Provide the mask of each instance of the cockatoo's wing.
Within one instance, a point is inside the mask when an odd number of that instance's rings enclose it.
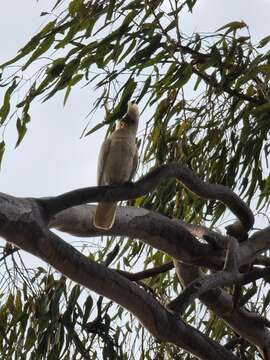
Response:
[[[103,175],[106,164],[106,160],[108,156],[110,150],[111,140],[110,138],[107,138],[103,143],[100,150],[98,159],[97,176],[97,184],[98,186],[103,185],[105,185],[103,179]]]

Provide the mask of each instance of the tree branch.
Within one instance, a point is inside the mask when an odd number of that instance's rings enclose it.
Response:
[[[233,329],[242,337],[251,343],[256,345],[261,351],[263,354],[264,349],[268,349],[270,341],[270,332],[266,327],[262,317],[258,322],[258,314],[250,312],[244,309],[234,308],[233,298],[228,293],[220,289],[213,289],[200,296],[200,300],[226,322]],[[203,274],[198,267],[192,265],[188,265],[178,261],[174,261],[174,263],[178,277],[181,283],[186,286]]]
[[[230,88],[227,84],[220,82],[219,82],[214,78],[200,71],[194,66],[192,66],[192,70],[196,75],[202,79],[209,85],[217,89],[221,89],[222,90],[228,94],[233,97],[237,97],[237,98],[242,100],[247,101],[252,104],[257,106],[265,103],[267,103],[261,100],[261,99],[249,96],[235,89]]]
[[[40,258],[74,281],[100,294],[109,298],[133,313],[146,328],[160,341],[170,342],[181,347],[202,359],[236,360],[237,357],[195,329],[180,320],[175,319],[155,298],[130,281],[119,274],[103,265],[99,265],[79,252],[56,235],[48,230],[45,222],[44,215],[36,201],[29,199],[18,199],[1,193],[0,200],[0,236],[24,250]]]
[[[137,281],[145,279],[151,277],[157,276],[174,268],[174,266],[173,262],[169,262],[160,266],[148,269],[135,273],[133,273],[125,271],[120,270],[116,270],[118,273],[132,281]]]
[[[172,257],[186,263],[205,267],[209,269],[220,270],[224,267],[225,253],[225,245],[224,240],[225,236],[199,225],[192,225],[184,223],[180,220],[176,219],[171,219],[152,211],[141,208],[136,208],[128,206],[118,206],[116,220],[114,226],[108,231],[97,230],[93,225],[93,218],[96,206],[94,205],[81,205],[63,211],[52,217],[49,226],[76,236],[83,237],[90,237],[106,235],[118,236],[125,236],[138,239],[155,248],[166,253]],[[259,254],[270,246],[270,227],[252,235],[249,240],[241,243],[238,252],[239,266],[253,263]],[[207,236],[214,240],[208,245],[197,240],[195,236],[203,239]]]
[[[195,238],[190,232],[183,227],[179,221],[175,221],[168,218],[155,212],[140,208],[136,208],[128,206],[118,206],[114,226],[108,231],[97,229],[92,225],[96,207],[95,205],[82,205],[76,207],[70,208],[59,213],[51,219],[49,226],[76,236],[85,237],[90,237],[106,235],[124,236],[139,239],[151,246],[167,254],[176,259],[189,263],[215,269],[222,269],[224,263],[225,255],[224,249],[215,248],[211,245],[202,243]]]
[[[182,182],[186,187],[194,193],[203,198],[213,200],[218,200],[225,204],[237,217],[241,222],[240,226],[244,232],[248,232],[252,227],[254,223],[254,217],[252,212],[248,206],[243,202],[241,198],[228,188],[222,185],[216,185],[203,182],[193,171],[186,167],[175,163],[160,166],[149,173],[136,182],[119,185],[92,187],[75,190],[58,196],[48,198],[38,199],[39,202],[43,207],[49,219],[58,212],[70,207],[92,202],[108,201],[106,202],[133,199],[140,197],[154,190],[161,182],[170,178],[175,178]]]
[[[248,240],[242,243],[240,248],[239,255],[243,264],[250,264],[254,262],[259,255],[270,248],[270,226],[266,228],[258,231],[252,234]]]

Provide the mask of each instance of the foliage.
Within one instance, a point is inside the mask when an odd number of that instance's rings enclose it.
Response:
[[[142,166],[142,172],[157,165],[174,161],[189,165],[202,178],[212,183],[223,184],[235,190],[248,202],[261,211],[265,211],[269,205],[270,185],[268,157],[270,150],[269,138],[270,90],[268,85],[270,73],[270,56],[267,46],[270,40],[269,36],[263,39],[257,45],[252,44],[247,25],[241,21],[234,21],[221,27],[213,34],[194,34],[186,37],[179,28],[180,18],[195,7],[197,0],[180,1],[150,0],[144,1],[72,0],[66,9],[64,1],[58,0],[52,10],[58,15],[48,22],[18,53],[14,58],[1,65],[1,86],[6,88],[4,99],[0,112],[0,123],[2,130],[17,113],[18,147],[27,132],[27,125],[31,119],[31,104],[37,99],[46,101],[62,90],[65,104],[72,89],[78,84],[99,90],[92,110],[101,107],[105,109],[105,120],[90,128],[84,129],[84,136],[90,136],[104,125],[112,127],[114,123],[125,111],[128,100],[135,99],[143,110],[147,109],[147,119],[144,130],[139,139]],[[35,281],[50,283],[50,289],[56,290],[53,296],[44,292],[37,297],[18,292],[1,305],[1,315],[10,329],[6,343],[10,343],[12,337],[24,338],[25,342],[20,354],[23,360],[26,352],[39,346],[46,352],[49,347],[55,354],[70,340],[77,351],[88,348],[91,337],[83,327],[87,304],[83,310],[77,300],[70,301],[80,288],[74,287],[68,291],[65,279],[56,280],[52,277],[39,273]],[[160,186],[154,193],[134,201],[135,205],[154,209],[170,217],[175,216],[190,222],[210,221],[215,224],[224,212],[224,205],[213,202],[206,203],[189,193],[175,181],[169,181]],[[116,266],[133,269],[141,255],[145,257],[144,266],[157,266],[169,260],[167,256],[124,238],[115,262]],[[179,285],[173,274],[168,272],[145,282],[164,303],[172,284],[175,291]],[[232,333],[219,321],[207,322],[202,316],[198,327],[217,340]],[[120,326],[113,330],[114,335],[110,335],[105,318],[106,336],[99,333],[103,342],[113,351],[118,352]],[[36,306],[46,307],[37,327],[43,330],[43,334],[35,345],[33,325]],[[41,58],[44,65],[32,76],[30,88],[24,78]],[[152,343],[156,358],[164,352],[175,358],[170,352],[172,348]],[[99,260],[103,259],[113,246],[116,240],[110,238],[99,255]],[[189,322],[197,321],[196,307],[191,305],[187,318]],[[144,330],[134,321],[131,326],[137,329],[139,338],[133,339],[136,348]],[[19,89],[21,99],[13,110],[12,95]],[[59,342],[48,345],[50,331],[54,331]],[[10,65],[21,64],[19,70],[10,76]],[[3,140],[0,144],[0,160],[4,153],[5,145]],[[21,320],[16,320],[16,305],[20,307]],[[148,347],[143,358],[154,358]],[[64,312],[60,312],[57,303],[61,297]],[[75,330],[79,325],[82,331],[79,339]],[[20,330],[20,326],[28,329],[26,335]],[[67,348],[61,358],[69,357]],[[66,323],[65,314],[71,309]],[[2,338],[1,352],[5,351]],[[125,353],[117,355],[125,359]],[[52,321],[51,316],[55,316],[56,322]],[[18,328],[13,324],[18,321]],[[126,334],[131,331],[126,327]],[[121,317],[119,308],[117,316]],[[32,315],[25,319],[26,314]]]

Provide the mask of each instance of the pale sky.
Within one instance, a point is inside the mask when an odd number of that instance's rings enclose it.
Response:
[[[63,107],[63,94],[61,93],[45,103],[36,102],[31,111],[32,120],[25,138],[20,146],[14,150],[17,135],[14,124],[8,127],[5,138],[8,142],[8,150],[5,156],[0,174],[0,191],[17,196],[46,196],[58,194],[75,188],[96,185],[96,165],[99,148],[105,133],[104,129],[86,138],[80,139],[80,135],[87,121],[86,116],[91,109],[95,93],[90,90],[78,88],[71,93],[67,106]],[[182,20],[181,27],[186,34],[194,32],[211,32],[229,22],[244,20],[249,26],[252,37],[256,41],[270,34],[269,18],[270,10],[270,0],[199,0],[194,14]],[[55,1],[49,0],[11,0],[2,2],[0,17],[0,42],[1,46],[0,59],[0,64],[14,56],[17,50],[23,46],[38,30],[40,26],[46,19],[38,17],[41,11],[50,10]],[[0,100],[2,101],[3,91],[0,87]]]

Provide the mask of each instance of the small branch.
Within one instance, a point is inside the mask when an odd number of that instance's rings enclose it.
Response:
[[[233,297],[223,290],[219,289],[213,289],[200,296],[200,300],[220,317],[236,332],[242,337],[262,350],[268,347],[270,342],[270,331],[264,326],[265,320],[257,314],[243,309],[235,308],[233,302]],[[183,286],[188,286],[193,281],[200,277],[202,272],[198,267],[192,265],[188,265],[178,261],[174,261],[176,272]]]
[[[268,267],[266,268],[260,269],[256,269],[243,274],[241,274],[241,279],[239,279],[238,284],[244,285],[257,280],[265,277],[270,275],[270,267]]]
[[[248,240],[247,240],[241,244],[240,253],[241,263],[244,264],[250,264],[254,262],[260,254],[264,252],[270,248],[270,227],[265,227],[267,228],[257,231],[250,236]]]
[[[265,103],[265,102],[257,98],[249,96],[241,92],[231,88],[227,85],[223,83],[219,82],[214,78],[204,73],[197,70],[195,66],[192,66],[192,71],[209,85],[217,89],[221,89],[228,94],[233,97],[235,97],[253,104],[254,105],[261,105]]]
[[[118,273],[132,281],[137,281],[145,279],[151,277],[157,276],[174,268],[174,266],[173,262],[169,262],[160,266],[149,269],[144,270],[136,273],[132,273],[120,270],[116,270]]]
[[[220,287],[235,285],[244,285],[253,282],[270,274],[270,268],[262,269],[257,269],[243,274],[238,272],[237,269],[235,272],[235,263],[233,262],[232,272],[224,270],[220,272],[214,274],[201,276],[201,277],[196,279],[189,284],[187,286],[182,292],[182,293],[173,300],[167,305],[167,308],[173,311],[178,313],[182,313],[188,305],[198,297],[210,290]]]
[[[178,296],[167,305],[168,309],[173,311],[173,312],[182,314],[185,310],[188,305],[193,301],[208,291],[217,288],[234,284],[239,281],[238,274],[223,271],[217,273],[209,275],[204,275],[190,283]]]

